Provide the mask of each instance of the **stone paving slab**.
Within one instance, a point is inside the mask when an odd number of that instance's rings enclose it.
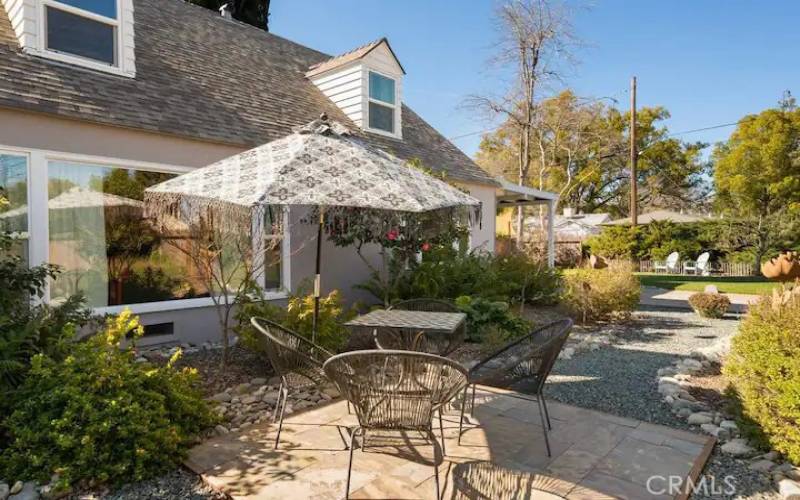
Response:
[[[647,479],[653,475],[686,478],[698,474],[707,458],[713,438],[549,401],[553,430],[549,433],[553,457],[547,457],[536,400],[515,392],[480,387],[478,391],[475,411],[467,419],[461,445],[457,444],[459,412],[454,409],[444,414],[447,456],[441,457],[426,438],[416,433],[377,433],[369,436],[365,449],[355,449],[350,498],[434,499],[435,495],[433,463],[437,462],[443,498],[488,498],[649,499],[684,498],[679,495],[652,494],[647,491]],[[235,498],[343,499],[348,458],[347,428],[356,424],[355,416],[348,414],[344,401],[336,401],[293,415],[285,421],[279,450],[273,450],[276,425],[264,424],[209,440],[192,449],[184,464],[213,486]]]
[[[699,292],[682,290],[671,290],[654,287],[643,286],[640,301],[640,305],[650,306],[674,308],[691,310],[688,300],[690,296]],[[743,313],[747,311],[748,306],[760,300],[760,295],[729,293],[723,293],[728,297],[731,302],[730,312]]]

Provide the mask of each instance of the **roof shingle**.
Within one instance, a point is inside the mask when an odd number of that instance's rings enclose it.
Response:
[[[177,0],[134,0],[137,76],[133,79],[51,61],[24,53],[20,49],[5,11],[0,8],[0,106],[59,115],[64,117],[246,147],[253,147],[289,134],[292,127],[312,121],[325,111],[331,118],[356,126],[304,76],[311,66],[330,60],[330,56],[242,23],[224,19],[212,11]],[[370,142],[404,159],[418,158],[425,165],[458,180],[494,184],[493,179],[469,158],[410,109],[403,105],[403,141],[364,132]]]

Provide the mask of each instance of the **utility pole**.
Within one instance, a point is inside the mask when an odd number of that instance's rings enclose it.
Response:
[[[638,211],[637,206],[638,202],[637,183],[637,165],[638,155],[636,143],[636,100],[637,80],[634,75],[631,80],[630,120],[630,184],[630,213],[632,226],[636,226],[638,222]]]

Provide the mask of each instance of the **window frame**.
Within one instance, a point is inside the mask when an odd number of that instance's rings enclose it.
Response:
[[[123,31],[124,25],[122,18],[124,14],[122,0],[115,0],[117,18],[111,18],[63,3],[57,0],[39,0],[38,13],[39,28],[38,48],[41,53],[47,57],[59,61],[108,72],[123,74],[123,45],[124,35]],[[49,48],[47,37],[48,32],[47,23],[47,8],[53,8],[100,23],[112,26],[114,33],[113,42],[114,64],[108,64],[98,60]]]
[[[26,262],[31,263],[31,229],[32,225],[31,214],[31,187],[32,183],[31,160],[31,155],[24,151],[19,151],[5,148],[0,145],[0,155],[15,156],[25,158],[26,166],[26,203],[28,208],[26,214],[26,231],[22,232],[11,232],[10,235],[13,240],[23,240],[27,242],[27,249],[25,257]]]
[[[52,161],[72,163],[82,165],[119,168],[176,174],[186,173],[196,169],[195,167],[130,160],[124,159],[11,146],[0,143],[0,153],[23,156],[27,156],[28,194],[28,261],[31,266],[39,265],[49,262],[48,165]],[[135,314],[141,314],[211,307],[215,305],[212,297],[182,299],[118,305],[93,308],[93,314],[118,314],[128,308]],[[268,236],[274,238],[281,238],[281,284],[279,289],[264,289],[265,300],[280,300],[288,298],[291,287],[291,246],[289,220],[289,209],[283,209],[283,234]],[[41,302],[51,303],[49,285]],[[259,282],[263,286],[263,276]]]
[[[366,87],[365,91],[366,97],[365,114],[366,118],[365,125],[365,129],[371,132],[396,138],[400,137],[398,119],[399,103],[398,78],[377,70],[370,68],[366,68]],[[374,98],[370,94],[370,87],[369,80],[372,73],[393,81],[394,85],[394,102],[393,104]],[[388,131],[370,126],[370,103],[391,109],[392,113],[392,131]]]

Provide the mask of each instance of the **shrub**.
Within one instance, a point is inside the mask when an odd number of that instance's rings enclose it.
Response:
[[[89,321],[90,313],[85,307],[85,301],[81,295],[71,296],[61,304],[56,306],[32,302],[32,298],[42,299],[48,281],[55,279],[60,274],[57,267],[50,265],[30,266],[18,255],[13,252],[14,240],[8,233],[0,232],[0,414],[5,414],[4,406],[8,401],[9,395],[23,380],[29,368],[31,356],[41,353],[57,358],[61,357],[67,345],[64,333],[69,331],[68,325],[81,326]],[[4,200],[0,196],[0,208]]]
[[[460,296],[480,297],[493,301],[515,302],[522,301],[532,304],[543,304],[554,303],[558,298],[561,282],[559,272],[519,252],[512,252],[507,255],[495,256],[484,252],[455,250],[451,247],[441,247],[423,253],[421,260],[399,261],[393,258],[388,267],[393,277],[390,281],[390,290],[386,290],[382,281],[374,277],[358,287],[369,292],[382,302],[387,295],[391,302],[413,298],[426,297],[453,301]]]
[[[731,304],[729,298],[725,295],[717,293],[697,293],[690,296],[688,301],[693,310],[700,316],[708,318],[722,318],[729,308]]]
[[[793,291],[785,288],[751,306],[748,315],[741,324],[737,335],[733,338],[731,352],[723,367],[723,373],[727,376],[740,399],[744,415],[750,420],[758,424],[772,447],[783,454],[794,463],[800,463],[800,290],[796,284]]]
[[[494,341],[503,340],[508,340],[522,335],[528,332],[530,328],[530,323],[514,314],[510,311],[508,303],[500,301],[492,301],[478,297],[460,296],[455,302],[458,308],[467,315],[467,330],[468,340],[475,342],[483,342],[490,334]]]
[[[14,402],[13,411],[5,423],[10,438],[8,446],[0,458],[0,476],[31,478],[46,481],[57,471],[62,487],[82,480],[115,483],[146,478],[177,464],[197,435],[216,421],[214,415],[196,387],[196,372],[191,369],[176,370],[172,365],[180,354],[175,355],[165,367],[155,367],[147,363],[137,363],[134,344],[144,330],[127,310],[117,317],[108,319],[106,328],[83,342],[72,343],[69,354],[61,362],[40,353],[33,357],[31,369]],[[133,336],[130,346],[121,348],[125,336],[132,332]]]
[[[640,296],[640,285],[630,266],[617,263],[612,263],[609,267],[602,269],[573,269],[564,271],[564,291],[562,297],[565,304],[575,316],[585,322],[589,321],[606,320],[616,317],[628,317],[638,304]]]
[[[313,294],[305,294],[301,288],[300,293],[289,297],[288,305],[284,308],[262,299],[240,298],[235,320],[239,321],[235,331],[245,346],[257,352],[262,352],[263,346],[260,335],[250,324],[250,317],[259,316],[276,322],[293,331],[311,340],[314,304]],[[355,316],[355,311],[344,306],[339,290],[335,290],[320,299],[316,344],[335,352],[343,347],[350,332],[343,324]]]

